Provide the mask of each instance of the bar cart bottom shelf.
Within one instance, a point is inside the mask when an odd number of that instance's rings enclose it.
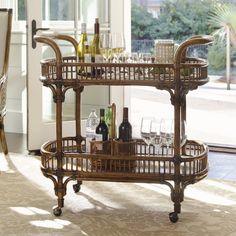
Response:
[[[89,153],[85,153],[85,143],[75,137],[65,137],[62,141],[62,152],[58,154],[57,141],[51,141],[44,144],[41,149],[41,162],[42,164],[41,169],[44,175],[52,180],[54,184],[55,194],[57,196],[58,204],[53,210],[54,216],[60,216],[62,212],[61,208],[64,206],[64,197],[66,194],[67,183],[72,180],[77,181],[72,187],[77,194],[80,190],[81,186],[83,180],[90,181],[130,182],[143,183],[156,183],[168,185],[170,189],[170,197],[174,204],[174,211],[168,214],[171,222],[178,222],[178,215],[181,211],[181,203],[184,199],[184,190],[187,185],[195,183],[206,177],[208,170],[208,149],[206,145],[200,142],[191,140],[187,140],[181,149],[181,157],[175,157],[173,147],[169,148],[163,147],[157,150],[152,145],[149,150],[142,140],[137,139],[132,141],[132,149],[128,149],[128,153],[122,153],[118,155],[116,145],[118,144],[110,140],[105,146],[110,148],[102,150]]]

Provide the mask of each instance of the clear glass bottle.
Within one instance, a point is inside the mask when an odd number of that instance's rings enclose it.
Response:
[[[99,123],[99,120],[95,109],[92,109],[90,113],[86,122],[86,152],[90,152],[90,141],[94,139],[95,139],[96,135],[96,128]]]
[[[92,136],[90,135],[94,136],[96,129],[97,125],[99,124],[99,120],[97,115],[96,113],[96,109],[91,109],[91,111],[86,122],[86,136],[89,135],[87,136]]]

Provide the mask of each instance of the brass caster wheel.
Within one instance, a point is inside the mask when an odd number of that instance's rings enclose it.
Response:
[[[178,218],[178,213],[174,212],[170,212],[172,213],[169,213],[169,218],[172,223],[176,223],[178,221],[179,217]]]
[[[79,183],[75,184],[74,183],[73,188],[74,192],[77,193],[79,192],[81,188],[81,184],[77,184]]]
[[[60,207],[55,207],[53,210],[53,214],[56,216],[60,216],[62,213],[62,211]]]

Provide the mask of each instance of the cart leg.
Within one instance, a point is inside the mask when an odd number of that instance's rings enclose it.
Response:
[[[66,187],[64,183],[63,182],[63,177],[58,177],[58,181],[55,187],[55,194],[57,197],[58,204],[57,206],[53,208],[53,212],[55,216],[59,216],[63,213],[62,212],[61,208],[64,207],[64,197],[66,194]]]
[[[176,181],[175,184],[173,191],[171,193],[171,198],[174,203],[174,212],[169,213],[169,217],[170,221],[174,223],[178,221],[178,214],[181,213],[181,203],[183,200],[183,195],[184,197],[183,191],[184,191],[179,181]]]
[[[57,206],[53,208],[53,214],[56,216],[60,216],[62,213],[62,211],[60,207],[58,206]]]
[[[73,189],[75,193],[78,193],[80,191],[82,183],[82,181],[78,180],[77,179],[77,183],[73,185]]]
[[[174,212],[170,212],[172,213],[169,213],[169,218],[172,223],[176,223],[178,221],[179,217],[178,218],[178,213]]]

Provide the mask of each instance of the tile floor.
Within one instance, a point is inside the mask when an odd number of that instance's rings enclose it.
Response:
[[[236,154],[232,154],[215,152],[209,152],[209,169],[208,178],[222,179],[229,180],[236,180]]]

